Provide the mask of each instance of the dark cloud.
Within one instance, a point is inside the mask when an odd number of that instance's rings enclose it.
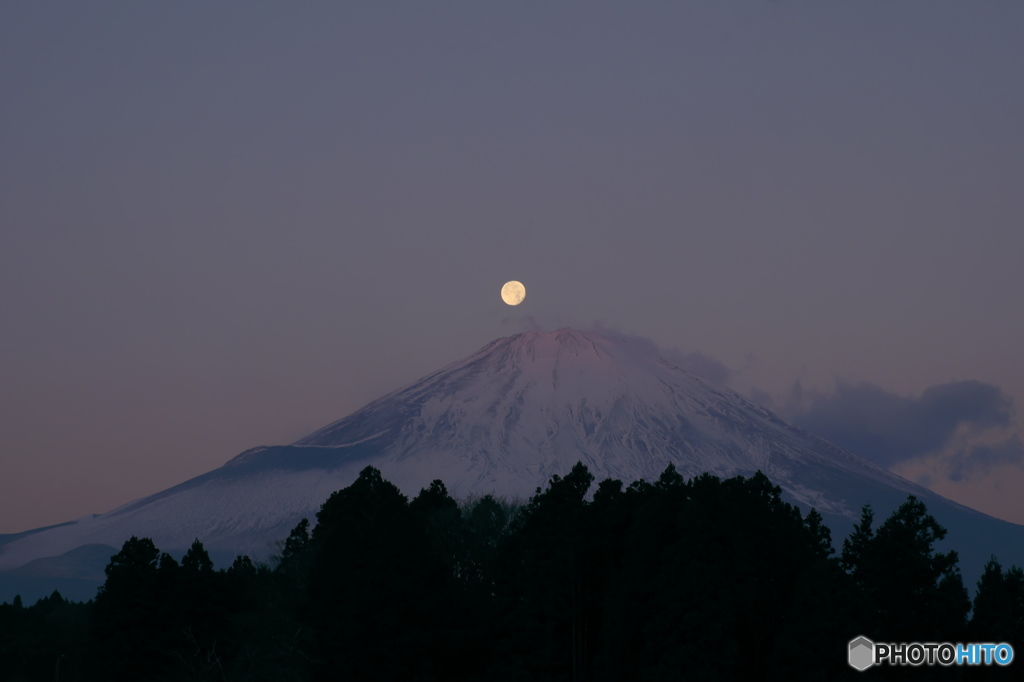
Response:
[[[958,449],[950,458],[947,464],[949,478],[954,481],[961,481],[970,479],[986,474],[995,466],[1002,464],[1012,464],[1019,465],[1024,464],[1024,445],[1019,436],[1015,435],[1002,442],[994,445],[977,445]]]
[[[886,468],[927,455],[939,456],[937,475],[944,475],[954,481],[968,480],[989,473],[994,466],[1009,464],[1024,465],[1024,443],[1019,436],[993,438],[992,434],[1013,425],[1011,398],[998,386],[971,380],[930,386],[917,397],[900,395],[869,383],[854,384],[839,382],[833,392],[805,391],[798,380],[781,406],[769,393],[752,386],[746,390],[748,398],[773,410],[777,409],[790,421]],[[590,328],[607,337],[622,341],[647,354],[660,357],[694,375],[719,385],[728,385],[744,371],[731,368],[712,356],[696,351],[660,348],[652,339],[626,333],[596,323]]]
[[[973,433],[1011,425],[1012,400],[999,387],[976,381],[958,381],[929,387],[918,398],[903,396],[866,383],[854,385],[839,383],[833,393],[806,395],[796,384],[786,415],[794,423],[828,439],[840,446],[886,467],[911,459],[943,450],[952,445],[954,436],[964,428]],[[975,468],[999,461],[1014,461],[1012,446],[979,446],[964,452],[958,470],[963,475]]]

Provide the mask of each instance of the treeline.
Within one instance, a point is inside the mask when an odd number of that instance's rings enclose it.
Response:
[[[869,506],[837,555],[829,531],[815,510],[803,516],[763,474],[724,480],[708,475],[686,481],[670,466],[655,483],[603,480],[588,500],[594,477],[579,463],[520,508],[488,497],[460,506],[438,480],[410,501],[369,466],[350,487],[336,492],[322,505],[312,532],[305,518],[292,532],[269,567],[240,556],[229,569],[216,570],[198,539],[179,563],[145,538],[128,540],[106,567],[106,581],[93,601],[76,605],[55,594],[28,608],[19,603],[0,605],[0,678],[10,680],[462,680],[802,680],[861,679],[846,663],[847,641],[861,633],[877,641],[1007,641],[1024,651],[1024,574],[1018,567],[1004,571],[994,559],[986,566],[972,608],[953,552],[937,553],[935,545],[946,533],[914,496],[876,528]],[[889,669],[902,677],[959,677],[965,670]],[[1011,670],[970,670],[972,678]]]

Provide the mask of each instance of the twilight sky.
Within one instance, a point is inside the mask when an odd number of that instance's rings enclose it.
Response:
[[[1024,453],[1019,424],[1024,393],[1024,122],[1024,2],[900,2],[815,3],[766,1],[720,3],[205,3],[0,3],[0,533],[16,532],[103,511],[213,469],[250,446],[290,442],[395,388],[526,327],[597,326],[649,339],[687,366],[759,399],[796,422],[967,505],[1024,524]],[[523,281],[529,296],[517,309],[500,303],[499,288],[509,278]]]

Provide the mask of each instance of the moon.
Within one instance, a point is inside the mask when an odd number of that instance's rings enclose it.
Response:
[[[526,290],[524,286],[521,282],[513,280],[504,284],[501,290],[501,297],[504,302],[511,306],[519,305],[525,298]]]

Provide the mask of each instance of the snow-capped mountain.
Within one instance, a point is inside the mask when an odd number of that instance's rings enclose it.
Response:
[[[358,459],[363,452],[372,451],[376,466],[412,491],[432,477],[441,477],[456,495],[497,491],[526,497],[553,474],[564,474],[576,461],[583,461],[599,480],[609,477],[630,481],[656,478],[671,461],[685,477],[707,472],[727,476],[761,470],[798,500],[821,510],[852,516],[861,506],[828,494],[804,479],[815,468],[834,469],[910,492],[923,492],[920,488],[787,423],[729,389],[711,385],[650,353],[647,346],[590,332],[564,329],[553,332],[531,332],[496,340],[473,355],[377,401],[297,442],[296,446],[332,448],[337,466]],[[237,456],[234,465],[261,457],[259,452]]]
[[[654,480],[672,462],[685,477],[710,472],[723,477],[764,471],[796,504],[821,511],[838,536],[846,533],[864,503],[872,503],[879,521],[910,494],[918,495],[950,530],[968,575],[994,552],[1005,562],[1023,562],[1024,528],[994,519],[951,502],[792,425],[729,389],[712,385],[661,359],[647,346],[595,332],[564,329],[551,332],[528,332],[496,340],[472,355],[386,396],[288,446],[259,447],[243,452],[216,470],[104,514],[0,539],[0,570],[25,575],[59,574],[69,552],[94,558],[105,553],[96,547],[118,548],[131,534],[151,537],[162,550],[181,553],[198,536],[216,558],[245,552],[263,559],[302,517],[311,518],[330,493],[351,483],[363,467],[372,464],[409,496],[439,477],[456,498],[489,493],[526,498],[554,474],[564,474],[579,460],[599,479]]]

